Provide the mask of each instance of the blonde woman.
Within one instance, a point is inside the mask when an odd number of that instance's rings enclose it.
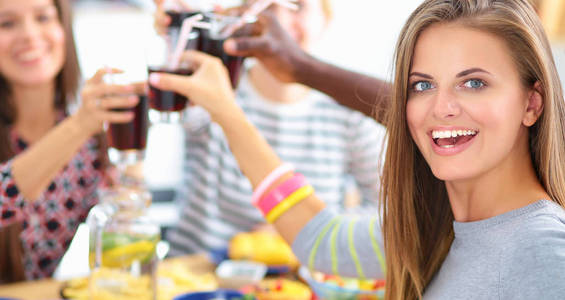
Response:
[[[396,53],[396,73],[388,123],[389,140],[383,182],[384,241],[386,258],[386,299],[561,299],[565,293],[565,169],[565,105],[560,84],[548,42],[538,17],[527,0],[427,0],[416,9],[401,32]],[[383,275],[371,248],[379,248],[379,235],[366,219],[355,223],[328,213],[321,201],[307,189],[299,190],[287,197],[276,197],[273,192],[281,192],[296,175],[281,166],[281,162],[246,119],[234,102],[225,70],[218,61],[200,53],[188,53],[188,57],[199,62],[200,69],[191,77],[157,75],[150,78],[152,84],[184,93],[208,110],[216,121],[223,126],[233,151],[243,171],[261,194],[259,205],[270,199],[282,199],[271,211],[260,205],[303,262],[326,272],[372,277]],[[220,85],[214,85],[218,77],[225,78]],[[317,250],[317,257],[310,259],[309,255]],[[350,225],[338,227],[344,221]]]

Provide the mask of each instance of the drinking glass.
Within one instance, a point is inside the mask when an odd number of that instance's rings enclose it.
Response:
[[[240,17],[223,15],[215,13],[205,13],[204,16],[211,26],[210,30],[202,30],[198,49],[213,56],[220,58],[228,70],[232,87],[237,88],[242,71],[245,57],[233,56],[229,55],[225,52],[223,46],[226,39],[233,37],[238,37],[252,34],[249,26],[249,24],[255,22],[255,19],[250,19],[245,21],[246,25],[231,34],[230,34],[224,30],[231,25],[240,21]]]
[[[175,49],[178,42],[180,27],[174,26],[170,26],[167,31],[167,35],[153,38],[147,47],[146,56],[148,73],[159,72],[182,75],[191,75],[193,72],[191,67],[186,63],[181,61],[177,64],[173,63]],[[175,123],[182,121],[183,111],[188,103],[188,99],[182,95],[171,91],[163,91],[149,85],[148,97],[149,101],[149,107],[156,112],[158,122],[169,123]],[[189,35],[186,48],[184,49],[197,49],[199,33],[194,29]]]

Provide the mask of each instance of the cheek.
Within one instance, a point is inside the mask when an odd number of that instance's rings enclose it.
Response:
[[[10,71],[10,67],[13,63],[11,61],[12,57],[11,53],[11,49],[15,42],[15,38],[13,38],[10,34],[6,33],[0,33],[0,74],[5,74]]]
[[[9,53],[10,45],[14,43],[11,42],[11,38],[7,36],[0,33],[0,51],[1,55],[0,56],[1,58],[5,58],[9,57]]]
[[[516,94],[512,95],[510,91],[504,95],[497,97],[493,96],[486,99],[481,100],[482,105],[477,105],[477,102],[473,105],[466,105],[465,110],[469,116],[478,123],[486,128],[490,128],[497,133],[500,137],[508,134],[512,135],[512,132],[517,130],[517,127],[519,127],[524,116],[524,107],[525,103],[521,95]]]
[[[65,47],[65,34],[63,29],[61,25],[55,25],[53,29],[53,30],[50,31],[50,38],[53,43],[54,46],[57,47],[57,50],[64,51]]]
[[[421,128],[424,122],[425,118],[425,110],[422,106],[423,103],[421,101],[413,100],[409,100],[406,105],[406,117],[409,129],[413,139],[417,142],[418,141],[417,136],[417,128]]]

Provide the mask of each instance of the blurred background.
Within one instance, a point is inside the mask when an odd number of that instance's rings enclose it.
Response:
[[[84,78],[90,77],[100,68],[107,66],[121,68],[132,78],[138,80],[146,80],[145,45],[156,36],[153,26],[153,12],[155,8],[152,0],[73,0],[75,14],[74,27],[80,62]],[[334,18],[328,29],[313,51],[316,56],[326,61],[354,70],[389,80],[392,75],[392,60],[395,43],[403,23],[422,0],[389,1],[385,0],[333,0]],[[154,199],[150,214],[155,217],[164,229],[165,239],[167,230],[178,218],[174,204],[175,188],[181,181],[183,130],[179,125],[163,124],[156,123],[150,127],[145,163],[144,174]],[[534,0],[553,45],[555,59],[563,83],[565,76],[565,0]],[[86,261],[88,242],[87,229],[83,225],[79,230],[55,277],[59,279],[63,279],[88,273]],[[189,3],[211,3],[227,6],[237,5],[240,0],[185,0]],[[77,266],[77,262],[85,262],[85,266]]]

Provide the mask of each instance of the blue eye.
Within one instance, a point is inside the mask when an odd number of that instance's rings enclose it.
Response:
[[[482,80],[478,79],[470,79],[463,84],[464,87],[474,89],[480,89],[484,87],[486,85]]]
[[[420,92],[433,88],[433,86],[430,82],[426,81],[418,81],[412,85],[413,90],[417,92]]]

